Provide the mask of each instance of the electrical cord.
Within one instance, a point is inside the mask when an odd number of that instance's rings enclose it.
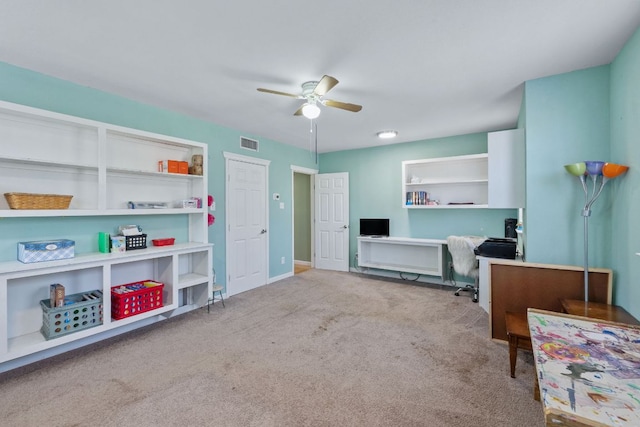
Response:
[[[449,266],[449,279],[452,284],[454,287],[457,286],[457,283],[454,276],[454,270],[453,263],[450,263]]]
[[[359,267],[358,262],[358,253],[355,253],[354,257],[354,261],[353,263],[354,267],[358,272],[362,273],[362,271]]]
[[[421,276],[421,274],[416,274],[416,277],[413,279],[409,279],[404,277],[402,272],[399,272],[399,275],[402,280],[413,281],[417,281]]]

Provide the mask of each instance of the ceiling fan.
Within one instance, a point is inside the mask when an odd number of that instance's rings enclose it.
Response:
[[[358,112],[362,109],[361,105],[342,102],[323,98],[326,93],[338,84],[338,80],[325,74],[320,81],[309,81],[302,84],[302,94],[294,94],[262,88],[258,88],[257,91],[291,97],[299,99],[305,99],[306,101],[293,115],[302,115],[310,119],[314,119],[318,117],[320,113],[320,109],[318,103],[328,107],[332,107],[354,112]]]

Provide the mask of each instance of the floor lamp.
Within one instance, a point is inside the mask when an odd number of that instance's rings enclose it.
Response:
[[[604,186],[608,181],[624,173],[628,170],[628,166],[611,163],[607,163],[600,161],[587,161],[565,165],[566,171],[579,178],[585,195],[585,204],[581,214],[584,219],[584,301],[588,302],[589,289],[588,274],[588,220],[591,213],[591,207],[601,193]],[[587,177],[591,177],[592,188],[590,195],[587,182]]]

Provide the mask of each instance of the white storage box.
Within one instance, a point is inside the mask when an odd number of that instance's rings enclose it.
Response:
[[[75,243],[73,240],[63,239],[58,240],[49,240],[25,242],[18,242],[18,260],[24,263],[30,263],[73,258],[75,254]]]

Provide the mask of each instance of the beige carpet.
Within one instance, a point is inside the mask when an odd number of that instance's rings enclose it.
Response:
[[[0,424],[8,426],[439,426],[544,426],[541,405],[532,399],[533,369],[531,356],[520,355],[516,380],[509,377],[508,348],[489,339],[487,314],[466,296],[455,297],[449,288],[416,286],[409,282],[381,280],[355,274],[312,270],[227,300],[225,309],[218,302],[209,315],[204,309],[33,365],[0,375]]]

